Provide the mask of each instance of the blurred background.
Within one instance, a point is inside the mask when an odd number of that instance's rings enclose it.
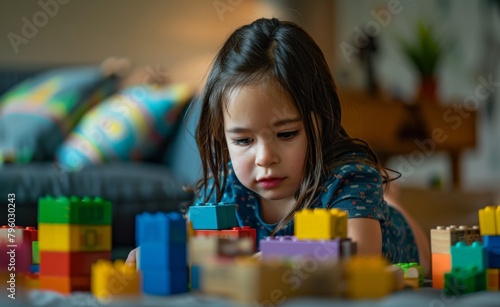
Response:
[[[343,106],[344,124],[351,135],[366,139],[377,152],[386,166],[403,174],[398,184],[408,190],[405,200],[418,206],[420,202],[463,201],[478,200],[480,206],[499,202],[500,182],[500,1],[490,0],[399,0],[319,0],[311,1],[289,0],[170,0],[42,1],[1,1],[0,6],[0,28],[3,34],[0,49],[0,68],[31,69],[51,66],[100,63],[111,56],[127,58],[134,67],[152,70],[174,82],[185,82],[200,91],[213,58],[227,36],[237,27],[261,17],[276,17],[293,21],[305,28],[322,48],[336,80]],[[421,190],[428,191],[427,198],[415,201]]]

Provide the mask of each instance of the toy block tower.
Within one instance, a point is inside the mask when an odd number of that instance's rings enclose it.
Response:
[[[159,213],[153,214],[147,213],[143,213],[136,216],[136,242],[140,249],[140,256],[138,262],[138,266],[142,273],[142,289],[144,293],[154,295],[168,295],[187,292],[188,288],[187,245],[187,230],[186,221],[180,213],[173,212],[171,213]]]
[[[457,295],[486,290],[487,286],[486,271],[488,267],[488,261],[486,251],[481,242],[476,241],[469,245],[464,242],[458,242],[456,245],[451,247],[452,271],[445,274],[445,285],[444,290],[447,295]]]
[[[111,203],[100,198],[94,198],[86,197],[82,198],[74,197],[45,197],[39,199],[38,209],[39,239],[38,247],[40,252],[40,288],[46,290],[52,290],[67,294],[73,291],[90,291],[91,264],[100,259],[111,259],[111,231],[112,209]]]
[[[477,226],[470,227],[464,226],[458,227],[453,225],[447,227],[439,226],[434,229],[432,229],[430,234],[431,238],[432,268],[432,275],[433,287],[439,289],[444,289],[444,275],[452,269],[451,261],[451,247],[460,241],[465,242],[471,242],[471,243],[477,239],[480,240],[479,230]]]
[[[488,290],[493,291],[500,291],[500,206],[488,206],[483,209],[478,210],[480,229],[480,233],[483,238],[484,247],[486,250],[488,261],[487,277],[488,283]]]

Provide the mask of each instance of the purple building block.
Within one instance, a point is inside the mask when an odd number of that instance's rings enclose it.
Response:
[[[355,244],[349,239],[317,240],[300,240],[293,236],[278,236],[276,237],[269,237],[260,241],[260,247],[263,258],[283,257],[287,258],[298,257],[314,257],[317,261],[337,260],[343,257],[343,255],[350,256],[353,250],[355,251]],[[343,254],[343,249],[350,248],[350,250]],[[347,242],[351,242],[350,246]]]

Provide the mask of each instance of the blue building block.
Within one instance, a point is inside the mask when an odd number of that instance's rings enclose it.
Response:
[[[191,265],[190,272],[190,278],[191,290],[193,291],[200,290],[200,280],[201,272],[199,272],[203,269],[200,266],[196,265]]]
[[[186,221],[181,214],[176,212],[166,213],[159,212],[154,214],[148,213],[143,213],[136,216],[136,245],[142,245],[146,243],[165,243],[169,242],[176,243],[187,243],[187,232]]]
[[[145,294],[154,295],[170,295],[175,294],[184,293],[188,291],[188,271],[186,266],[182,269],[173,270],[167,271],[160,271],[156,270],[154,271],[142,270],[142,290]]]
[[[237,227],[238,223],[236,217],[236,208],[234,204],[221,203],[217,204],[213,203],[206,203],[208,204],[199,203],[189,208],[188,214],[194,230],[218,230],[229,229],[233,227]]]
[[[496,248],[500,248],[500,236],[494,236],[486,235],[484,236],[483,237],[483,244],[484,246],[487,250]]]
[[[500,269],[500,248],[492,248],[494,249],[489,249],[487,250],[488,264],[488,268],[493,269]]]
[[[470,269],[476,267],[480,271],[485,271],[488,267],[488,256],[484,247],[481,242],[476,241],[469,246],[464,242],[459,242],[451,247],[451,268]]]
[[[187,247],[186,243],[154,244],[156,243],[144,243],[146,244],[141,244],[140,249],[139,266],[141,270],[159,270],[163,271],[173,269],[178,269],[187,267]]]
[[[37,264],[31,264],[30,267],[30,273],[34,274],[35,273],[39,273],[40,269],[39,266],[41,265]]]

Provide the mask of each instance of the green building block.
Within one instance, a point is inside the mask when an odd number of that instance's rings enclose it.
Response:
[[[470,246],[463,242],[459,242],[451,247],[451,267],[454,268],[469,269],[475,267],[480,271],[485,271],[488,267],[488,260],[486,250],[481,242],[475,241]]]
[[[445,274],[444,282],[445,282],[444,289],[445,295],[455,296],[470,293],[486,290],[487,282],[487,277],[486,270],[479,271],[477,267],[467,269],[459,268],[453,268],[452,271]]]
[[[71,197],[61,197],[55,198],[48,196],[39,199],[38,208],[38,223],[74,224],[85,225],[111,225],[112,215],[112,203],[99,197],[94,198],[88,197],[81,198],[73,196]]]
[[[40,264],[40,255],[38,245],[38,241],[32,241],[32,264]]]
[[[412,262],[408,263],[397,263],[396,265],[402,268],[404,272],[404,277],[406,277],[407,270],[411,268],[415,268],[418,270],[419,282],[419,287],[423,287],[424,283],[424,271],[422,266],[415,262]]]

